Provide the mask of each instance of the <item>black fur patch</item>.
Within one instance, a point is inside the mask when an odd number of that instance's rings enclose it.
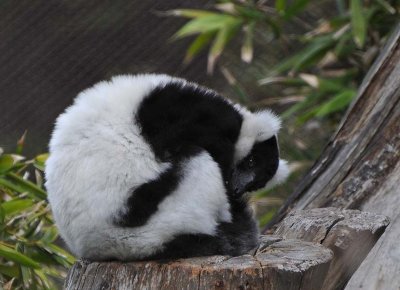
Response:
[[[128,199],[127,206],[127,211],[120,216],[116,222],[117,225],[125,227],[135,227],[144,225],[149,218],[157,209],[159,204],[169,192],[173,191],[177,187],[180,177],[180,171],[178,166],[174,165],[162,174],[156,179],[146,183],[134,190]]]
[[[255,144],[249,154],[238,163],[233,172],[231,180],[233,189],[236,195],[241,195],[245,192],[254,191],[264,187],[267,182],[275,175],[279,165],[279,149],[276,137],[275,136],[265,141]]]
[[[175,158],[180,158],[187,152],[187,148],[200,147],[207,151],[220,166],[225,178],[231,170],[235,143],[238,138],[242,122],[242,116],[225,100],[214,92],[191,85],[183,86],[179,83],[171,83],[155,89],[149,96],[144,99],[138,111],[137,120],[142,129],[142,134],[150,144],[159,160],[168,161]]]
[[[144,99],[138,111],[137,121],[147,142],[152,146],[157,158],[161,161],[172,163],[172,167],[156,179],[144,184],[132,192],[127,204],[128,210],[117,219],[116,225],[133,227],[144,225],[151,215],[157,211],[159,203],[176,188],[181,177],[180,164],[184,159],[194,156],[205,149],[220,166],[224,179],[229,180],[231,170],[235,144],[239,135],[242,121],[241,115],[225,100],[211,91],[191,85],[184,86],[178,83],[171,83],[155,89]]]

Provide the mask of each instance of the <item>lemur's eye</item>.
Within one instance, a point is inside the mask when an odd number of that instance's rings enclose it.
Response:
[[[254,162],[253,157],[250,157],[249,162],[249,167],[252,168],[254,166]]]

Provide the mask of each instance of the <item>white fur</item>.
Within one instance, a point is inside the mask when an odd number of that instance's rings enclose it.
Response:
[[[175,235],[189,233],[215,234],[217,225],[223,221],[230,221],[231,217],[229,205],[222,181],[221,173],[217,163],[205,151],[185,162],[183,172],[184,177],[180,182],[176,190],[168,195],[159,205],[158,211],[152,215],[144,226],[133,228],[123,228],[115,226],[113,220],[126,206],[129,195],[138,186],[156,178],[172,165],[158,162],[150,146],[143,138],[134,120],[137,109],[144,97],[156,87],[171,82],[178,82],[184,86],[188,82],[165,75],[116,76],[110,82],[102,82],[80,93],[72,104],[57,120],[50,144],[50,156],[46,163],[46,185],[55,220],[62,236],[75,255],[98,259],[114,257],[126,259],[142,258],[161,250],[164,243],[170,241]],[[239,106],[235,106],[244,117],[243,123],[236,149],[235,159],[241,159],[248,153],[255,142],[265,140],[277,134],[280,124],[279,119],[269,111],[262,111],[254,114]],[[284,176],[278,171],[278,181]]]
[[[285,160],[280,159],[279,161],[279,165],[277,171],[272,179],[270,181],[269,180],[265,186],[266,189],[269,189],[280,184],[284,182],[288,176],[289,176],[290,172],[287,161]]]
[[[229,221],[231,217],[218,165],[205,153],[198,156],[187,162],[185,169],[185,177],[177,190],[161,203],[158,211],[145,226],[128,230],[114,227],[113,219],[126,205],[129,194],[136,187],[157,177],[171,165],[157,162],[150,147],[140,134],[140,130],[133,121],[137,109],[144,96],[157,86],[173,81],[186,83],[182,80],[163,75],[117,76],[109,82],[102,82],[79,94],[74,103],[57,120],[50,144],[50,156],[46,164],[46,185],[55,220],[63,237],[73,252],[80,256],[106,257],[112,255],[129,258],[145,256],[157,250],[175,235],[181,233],[199,233],[214,234],[217,224],[222,221]]]
[[[246,156],[247,156],[254,144],[257,142],[265,141],[278,133],[281,123],[280,119],[274,114],[270,111],[267,110],[254,113],[252,113],[242,108],[239,109],[243,116],[243,121],[238,140],[236,144],[235,151],[235,161],[237,162]]]

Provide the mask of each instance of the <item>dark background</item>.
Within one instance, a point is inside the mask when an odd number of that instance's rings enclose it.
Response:
[[[161,1],[131,1],[127,0],[105,1],[78,1],[42,0],[26,1],[2,0],[0,4],[0,146],[7,151],[12,151],[18,138],[28,129],[25,153],[31,156],[37,153],[47,151],[47,143],[56,118],[72,101],[77,93],[99,81],[117,74],[148,72],[166,73],[186,78],[211,87],[222,92],[228,89],[227,83],[217,71],[213,76],[206,76],[206,54],[199,57],[186,67],[181,63],[190,40],[171,42],[170,38],[186,20],[179,18],[162,16],[159,12],[182,7],[191,8],[210,7],[214,1],[191,1],[187,0]]]

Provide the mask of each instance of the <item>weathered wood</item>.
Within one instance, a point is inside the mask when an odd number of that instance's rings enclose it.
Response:
[[[387,177],[384,183],[374,196],[369,201],[362,205],[362,209],[382,213],[392,218],[388,228],[356,272],[347,285],[346,290],[365,289],[373,290],[378,289],[391,289],[400,290],[400,224],[400,165],[399,163],[390,176]]]
[[[337,132],[329,143],[319,159],[305,177],[267,228],[271,227],[280,221],[293,209],[315,208],[332,206],[340,208],[352,208],[360,209],[368,199],[376,194],[400,162],[400,39],[400,25],[399,25],[378,59],[370,70],[359,90],[358,96],[348,111]]]
[[[176,289],[280,289],[285,290],[320,289],[332,258],[332,251],[318,244],[292,239],[285,240],[275,236],[263,236],[260,247],[251,254],[237,257],[216,256],[185,259],[174,261],[152,261],[124,263],[120,262],[96,262],[78,261],[71,269],[65,282],[65,289]]]
[[[306,209],[332,206],[342,208],[359,209],[385,215],[393,222],[354,275],[346,289],[400,289],[400,252],[397,245],[400,237],[400,228],[396,223],[399,219],[400,197],[399,180],[400,170],[400,23],[375,63],[370,70],[359,90],[358,96],[348,111],[337,132],[329,143],[321,156],[293,193],[267,228],[273,232],[273,228],[293,209]]]
[[[361,263],[389,224],[389,220],[385,216],[354,210],[343,210],[332,208],[320,208],[309,210],[299,210],[291,212],[280,224],[276,230],[275,233],[285,238],[300,239],[307,241],[320,243],[333,251],[334,256],[324,283],[322,289],[326,290],[343,289],[344,286]]]

